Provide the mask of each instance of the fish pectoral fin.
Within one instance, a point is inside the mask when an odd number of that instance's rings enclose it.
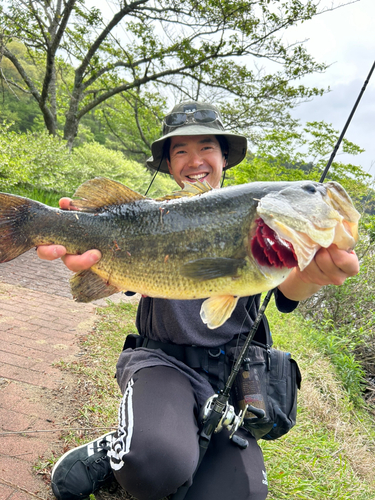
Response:
[[[200,315],[203,323],[207,324],[207,327],[211,329],[215,329],[219,327],[224,324],[231,315],[233,311],[237,304],[239,297],[231,295],[225,295],[221,296],[216,296],[206,299],[203,303],[201,307]]]
[[[118,182],[102,177],[98,177],[87,181],[77,188],[76,192],[74,194],[74,199],[72,204],[77,210],[89,212],[99,212],[107,207],[115,205],[120,205],[133,202],[142,199],[147,199],[144,196],[132,190],[126,186]]]
[[[202,182],[198,181],[193,183],[183,182],[184,188],[181,190],[173,193],[156,199],[156,201],[163,201],[181,198],[186,197],[193,197],[214,190],[207,181]]]
[[[76,274],[70,279],[71,291],[74,299],[78,302],[88,302],[109,296],[120,291],[118,288],[108,283],[107,280],[101,277],[90,269],[89,269]]]
[[[181,269],[181,276],[199,281],[204,281],[229,276],[234,277],[238,275],[238,270],[246,264],[245,259],[223,258],[202,258],[184,264]]]

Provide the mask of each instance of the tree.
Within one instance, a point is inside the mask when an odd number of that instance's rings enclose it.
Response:
[[[43,116],[45,125],[50,134],[56,135],[62,127],[65,140],[71,148],[81,120],[93,110],[105,108],[115,96],[122,95],[131,103],[138,129],[142,128],[136,113],[140,103],[147,104],[147,92],[161,94],[161,100],[155,111],[158,118],[169,89],[179,101],[181,97],[215,99],[227,104],[223,108],[228,126],[250,134],[254,125],[272,125],[282,120],[286,124],[291,121],[288,110],[301,100],[320,94],[322,90],[295,84],[304,75],[325,69],[325,65],[317,63],[306,51],[302,43],[289,44],[282,39],[282,35],[289,27],[312,18],[318,11],[319,0],[286,0],[282,2],[269,0],[134,0],[129,3],[121,0],[111,5],[113,12],[107,22],[99,7],[87,7],[84,0],[8,0],[0,9],[0,37],[1,59],[12,63],[22,83],[7,77],[7,85],[29,94],[36,100]],[[19,59],[10,44],[13,39],[24,42],[31,62],[44,65],[43,80],[38,80]],[[259,63],[267,64],[269,69],[258,67]]]
[[[43,120],[36,100],[29,94],[27,94],[20,90],[22,87],[22,80],[14,66],[8,59],[4,59],[1,66],[1,70],[3,78],[0,79],[1,97],[0,120],[10,122],[20,131],[33,130],[43,130],[44,126]],[[9,47],[28,72],[32,75],[35,80],[42,81],[42,75],[43,67],[37,69],[28,59],[27,52],[25,46],[18,42],[10,42]],[[7,85],[10,80],[14,85]]]
[[[303,180],[319,180],[324,169],[339,138],[339,131],[335,130],[330,123],[322,122],[308,122],[301,128],[298,123],[286,130],[278,128],[264,131],[258,138],[257,142],[247,156],[246,160],[232,169],[228,174],[228,183],[239,184],[255,181],[271,181],[286,180],[290,181]],[[327,179],[339,182],[349,193],[359,206],[366,200],[366,211],[368,202],[373,199],[372,176],[364,171],[361,167],[350,163],[342,163],[339,158],[341,153],[346,153],[354,156],[364,151],[361,147],[343,137],[339,151],[328,172]]]

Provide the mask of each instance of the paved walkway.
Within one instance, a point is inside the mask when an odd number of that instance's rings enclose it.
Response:
[[[74,302],[71,298],[68,280],[71,274],[60,261],[48,262],[39,260],[34,249],[8,263],[0,264],[0,500],[30,500],[35,498],[45,500],[54,498],[38,470],[34,468],[37,462],[42,470],[40,456],[45,460],[64,451],[59,437],[62,428],[71,427],[69,408],[65,407],[70,402],[74,405],[75,379],[69,372],[61,370],[53,364],[62,360],[68,362],[80,356],[79,337],[91,330],[95,320],[95,309],[97,304],[82,304]]]

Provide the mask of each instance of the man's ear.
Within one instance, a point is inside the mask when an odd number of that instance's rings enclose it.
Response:
[[[166,161],[168,168],[170,174],[173,175],[171,165],[169,159],[166,159]]]
[[[168,169],[170,174],[173,175],[171,164],[171,163],[168,159],[167,157],[165,160],[167,163]]]
[[[226,167],[228,163],[228,153],[224,153],[223,155],[224,161],[224,166]]]

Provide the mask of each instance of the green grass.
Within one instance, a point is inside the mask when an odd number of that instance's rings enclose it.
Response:
[[[78,384],[85,387],[84,392],[86,396],[83,400],[79,412],[79,418],[84,427],[108,427],[117,428],[117,413],[121,394],[115,378],[116,364],[127,334],[136,332],[135,324],[136,306],[129,303],[112,304],[109,299],[107,307],[97,309],[98,321],[91,333],[81,340],[81,351],[88,353],[79,360],[69,363],[59,363],[60,368],[72,371],[77,377]],[[77,433],[66,434],[65,439],[68,443],[73,440],[78,445],[92,438],[92,432],[89,436],[84,431],[77,442]],[[105,430],[99,432],[104,433]]]
[[[375,498],[375,484],[373,473],[375,466],[375,427],[370,414],[363,406],[355,406],[349,393],[344,388],[335,368],[328,357],[319,350],[311,334],[311,324],[305,324],[297,314],[281,315],[270,305],[268,315],[276,348],[291,352],[300,365],[303,377],[302,389],[299,395],[299,408],[297,425],[284,437],[276,441],[260,441],[264,454],[268,473],[270,493],[268,498],[272,500],[292,499],[317,500],[370,500]],[[76,372],[78,381],[85,384],[87,394],[82,403],[80,418],[89,426],[116,426],[118,402],[121,396],[114,377],[116,362],[126,335],[135,332],[134,321],[137,307],[130,304],[111,305],[98,309],[98,322],[93,332],[84,339],[82,348],[87,354],[80,360],[64,367]],[[93,438],[83,433],[78,440],[76,435],[68,435],[65,439],[79,443]]]
[[[289,434],[279,440],[271,442],[261,441],[267,467],[270,485],[269,499],[279,500],[284,498],[318,500],[328,499],[343,500],[369,500],[375,497],[375,485],[373,474],[375,463],[375,426],[368,411],[361,405],[354,405],[352,395],[346,390],[337,374],[337,370],[327,357],[318,350],[316,339],[312,338],[311,324],[305,324],[298,314],[282,315],[276,312],[273,306],[268,313],[275,346],[283,350],[292,352],[294,358],[298,361],[303,377],[302,389],[299,395],[299,407],[297,424]]]
[[[8,191],[13,194],[35,200],[50,206],[57,207],[59,206],[58,202],[62,196],[58,193],[51,191],[40,189],[34,187],[20,186],[14,186]]]

